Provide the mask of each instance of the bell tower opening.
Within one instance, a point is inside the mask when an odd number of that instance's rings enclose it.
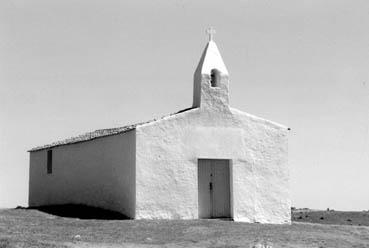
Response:
[[[211,78],[210,83],[211,81],[211,87],[219,87],[220,85],[220,71],[216,69],[212,69],[211,72]]]

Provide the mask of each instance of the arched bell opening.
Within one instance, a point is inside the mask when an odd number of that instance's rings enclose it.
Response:
[[[220,71],[216,69],[212,69],[210,75],[211,77],[210,81],[211,85],[211,87],[220,87]]]

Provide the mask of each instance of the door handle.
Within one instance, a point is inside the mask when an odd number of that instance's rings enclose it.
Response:
[[[210,192],[213,188],[213,185],[211,181],[209,184],[209,186]]]

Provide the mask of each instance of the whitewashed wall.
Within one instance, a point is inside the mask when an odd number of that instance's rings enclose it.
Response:
[[[148,218],[191,219],[198,218],[198,210],[197,159],[201,158],[220,159],[231,159],[231,204],[233,218],[237,221],[268,223],[290,223],[289,171],[287,161],[287,128],[271,122],[255,117],[234,109],[224,108],[220,110],[197,108],[151,123],[136,127],[136,218]]]
[[[29,206],[36,206],[62,204],[83,204],[121,212],[129,217],[134,217],[135,209],[135,131],[133,130],[126,133],[100,138],[86,142],[67,145],[52,148],[53,170],[52,174],[47,174],[47,150],[43,150],[30,153]]]

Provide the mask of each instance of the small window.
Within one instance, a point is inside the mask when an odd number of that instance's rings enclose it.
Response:
[[[52,150],[48,150],[47,153],[47,173],[50,174],[52,173]]]
[[[220,71],[216,69],[212,69],[211,72],[211,87],[219,87],[220,85]]]

